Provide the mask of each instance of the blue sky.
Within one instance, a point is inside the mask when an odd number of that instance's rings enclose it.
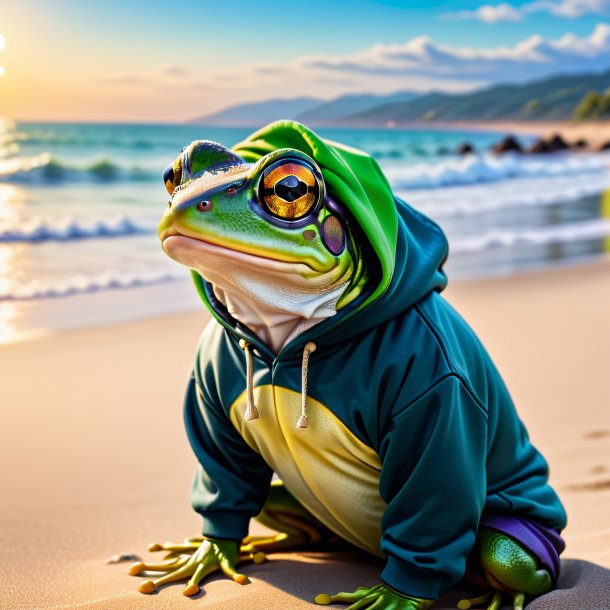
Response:
[[[7,40],[0,61],[6,72],[0,79],[0,114],[19,119],[178,121],[242,101],[306,95],[328,98],[344,93],[369,91],[428,90],[463,91],[503,81],[514,82],[561,72],[593,71],[610,68],[610,0],[533,0],[498,3],[475,1],[456,2],[379,0],[290,2],[275,0],[260,3],[254,0],[162,2],[158,0],[107,0],[103,2],[87,0],[23,0],[5,9],[0,17],[0,34]]]

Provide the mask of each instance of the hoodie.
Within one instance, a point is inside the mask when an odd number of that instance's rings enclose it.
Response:
[[[323,524],[348,541],[386,561],[380,578],[393,589],[418,597],[436,598],[462,578],[483,513],[515,514],[560,531],[565,525],[565,512],[549,484],[547,463],[531,443],[498,371],[473,331],[440,294],[447,282],[442,268],[449,247],[441,228],[394,195],[378,164],[367,154],[321,138],[304,126],[288,120],[268,125],[232,149],[249,163],[279,148],[294,148],[311,156],[320,166],[329,194],[347,208],[368,240],[371,273],[366,292],[332,316],[295,337],[275,355],[258,337],[230,316],[208,283],[194,272],[196,287],[213,317],[201,336],[184,404],[188,437],[200,464],[191,495],[194,509],[203,517],[203,533],[212,537],[241,540],[247,533],[249,520],[262,510],[275,471],[294,497]]]

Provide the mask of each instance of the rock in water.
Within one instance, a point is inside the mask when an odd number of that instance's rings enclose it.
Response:
[[[539,154],[546,153],[550,152],[549,146],[545,140],[541,138],[539,138],[527,149],[527,153],[532,154]]]
[[[549,151],[557,151],[569,149],[569,145],[567,143],[560,134],[554,134],[547,142],[547,146],[549,147]]]
[[[508,152],[514,152],[520,154],[523,152],[523,148],[519,141],[512,135],[508,135],[501,140],[501,141],[497,143],[491,148],[494,153],[500,154]]]
[[[475,150],[472,144],[468,142],[463,142],[465,143],[460,144],[456,151],[458,155],[463,156],[468,154],[472,154],[476,151]]]

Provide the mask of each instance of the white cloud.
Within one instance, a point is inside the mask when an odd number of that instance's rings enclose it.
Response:
[[[471,19],[478,20],[491,24],[503,22],[515,22],[520,21],[529,14],[545,12],[557,17],[574,19],[588,14],[605,15],[610,15],[610,0],[537,0],[517,7],[507,3],[503,3],[496,5],[484,5],[474,10],[464,10],[456,12],[446,13],[442,17],[448,19],[462,20]]]
[[[503,22],[517,22],[523,19],[522,12],[507,3],[503,3],[498,5],[484,5],[473,11],[465,10],[453,13],[447,13],[444,17],[457,20],[474,19],[493,24]]]
[[[541,0],[527,4],[522,7],[523,11],[531,13],[538,12],[547,12],[555,16],[567,18],[577,18],[589,14],[605,15],[610,14],[610,0],[561,0],[557,1],[547,0]]]
[[[335,72],[344,77],[349,74],[355,79],[365,77],[369,79],[391,78],[408,88],[410,79],[424,77],[441,82],[445,80],[486,83],[514,81],[522,81],[559,72],[573,72],[592,71],[610,68],[610,25],[598,24],[589,36],[580,37],[570,34],[554,40],[548,40],[538,35],[532,36],[512,46],[502,46],[491,48],[458,47],[440,44],[427,37],[415,38],[404,44],[377,45],[355,54],[338,57],[314,56],[301,58],[292,68],[300,73]]]

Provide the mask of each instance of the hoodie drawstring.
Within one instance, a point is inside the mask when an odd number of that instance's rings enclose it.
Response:
[[[308,428],[308,419],[306,411],[307,388],[309,355],[316,350],[316,344],[310,341],[305,344],[302,357],[301,380],[302,381],[301,388],[301,415],[297,422],[297,428]]]
[[[253,361],[251,349],[251,345],[241,338],[239,344],[240,348],[244,350],[246,355],[247,383],[247,409],[245,417],[246,421],[250,422],[259,418],[259,414],[258,410],[254,404],[253,383]]]
[[[251,344],[241,338],[239,342],[239,347],[245,351],[246,358],[247,408],[245,416],[246,421],[250,422],[259,418],[259,412],[254,403],[253,378],[253,361]],[[317,347],[315,343],[311,341],[305,344],[302,357],[301,378],[301,414],[296,425],[297,428],[308,428],[308,420],[306,407],[307,393],[309,355],[315,351]]]

